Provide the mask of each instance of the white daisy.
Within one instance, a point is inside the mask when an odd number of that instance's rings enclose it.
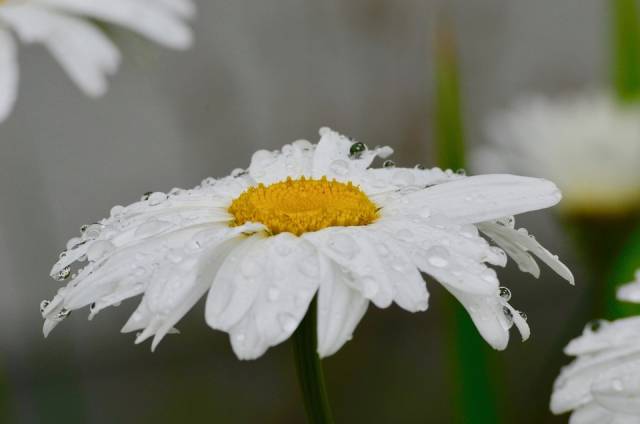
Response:
[[[637,270],[635,274],[635,281],[622,286],[618,290],[617,295],[618,299],[630,302],[640,303],[640,270]]]
[[[16,100],[19,75],[16,44],[12,32],[24,43],[39,43],[45,46],[77,86],[89,96],[96,97],[104,94],[107,88],[107,76],[113,74],[119,66],[120,56],[118,49],[96,24],[96,21],[125,27],[169,48],[184,49],[192,44],[192,32],[184,22],[194,14],[194,6],[191,0],[0,0],[0,123],[9,115]]]
[[[318,351],[321,356],[332,355],[348,340],[370,303],[384,309],[393,303],[410,312],[427,310],[428,294],[421,272],[435,278],[464,305],[483,337],[496,349],[506,348],[510,327],[515,323],[525,340],[530,332],[524,317],[509,305],[510,292],[499,286],[495,271],[486,265],[505,266],[507,251],[524,270],[538,276],[539,269],[531,255],[535,255],[572,282],[571,272],[523,230],[515,230],[512,215],[551,206],[562,197],[554,184],[546,180],[507,175],[463,176],[439,169],[395,168],[389,160],[380,168],[369,168],[376,156],[385,157],[393,152],[388,146],[371,149],[323,127],[317,146],[301,139],[277,151],[257,151],[249,167],[217,180],[207,179],[195,189],[146,194],[140,202],[112,208],[110,217],[83,228],[81,237],[70,239],[66,250],[51,271],[55,279],[72,278],[53,299],[42,303],[45,335],[72,310],[90,305],[90,318],[104,308],[141,294],[141,303],[121,331],[140,331],[136,343],[153,336],[152,349],[207,291],[205,318],[210,327],[228,332],[237,357],[247,360],[262,355],[268,348],[287,339],[297,327],[316,293],[318,301]],[[491,245],[478,234],[480,229],[505,250]],[[69,267],[76,261],[89,261],[84,267],[74,272]]]
[[[476,155],[477,168],[483,171],[509,170],[551,179],[558,184],[564,195],[563,208],[567,213],[616,213],[628,211],[640,206],[640,106],[618,106],[613,98],[605,93],[592,93],[554,99],[538,95],[522,98],[506,111],[496,114],[488,123],[488,137],[491,144]]]
[[[570,424],[640,424],[640,316],[617,320],[612,322],[598,321],[587,325],[582,335],[569,343],[565,350],[566,354],[579,357],[573,362],[564,368],[556,381],[551,401],[551,410],[557,414],[572,411]],[[620,299],[640,302],[640,270],[636,275],[638,281],[622,287],[619,292]]]

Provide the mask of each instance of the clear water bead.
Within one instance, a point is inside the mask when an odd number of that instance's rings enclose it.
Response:
[[[501,298],[507,302],[511,299],[512,295],[511,291],[506,287],[502,286],[503,287],[499,287],[499,295]]]
[[[54,280],[58,281],[62,281],[66,279],[70,276],[71,272],[71,270],[70,266],[66,266],[53,276]]]
[[[355,158],[355,159],[359,158],[362,154],[367,148],[365,144],[360,142],[355,142],[357,143],[352,144],[350,148],[349,155],[351,158]]]
[[[395,162],[391,160],[385,160],[382,165],[383,168],[391,168],[395,167]]]

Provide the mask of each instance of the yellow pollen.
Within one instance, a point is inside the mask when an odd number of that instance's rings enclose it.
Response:
[[[234,200],[228,210],[235,217],[231,225],[236,226],[249,222],[263,223],[274,234],[288,232],[299,236],[304,233],[317,231],[332,226],[363,226],[374,222],[378,216],[378,207],[356,186],[349,182],[328,181],[325,176],[318,180],[302,178],[293,180],[289,177],[284,181],[265,186],[261,183],[256,187],[251,187]]]

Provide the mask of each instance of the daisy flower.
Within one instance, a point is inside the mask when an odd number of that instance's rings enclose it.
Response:
[[[317,351],[322,357],[335,353],[350,337],[371,303],[382,309],[394,303],[409,312],[426,311],[429,297],[422,272],[437,280],[464,305],[482,336],[496,349],[505,349],[513,323],[526,340],[530,331],[524,317],[509,304],[510,291],[500,286],[495,271],[488,265],[505,266],[508,252],[523,270],[538,276],[539,270],[534,255],[572,282],[571,272],[522,229],[515,229],[512,215],[555,205],[562,197],[555,185],[546,180],[509,175],[485,175],[469,177],[438,169],[398,168],[388,159],[378,168],[369,168],[376,157],[386,158],[393,152],[388,146],[371,149],[323,127],[318,145],[300,139],[275,151],[257,151],[247,169],[237,169],[222,179],[209,178],[191,190],[172,189],[169,193],[149,193],[130,206],[114,206],[108,218],[82,228],[82,236],[71,239],[50,275],[59,280],[72,278],[51,300],[41,303],[45,335],[73,310],[89,306],[89,317],[128,298],[143,295],[139,305],[121,331],[138,331],[136,343],[152,337],[152,349],[201,298],[206,295],[205,320],[210,327],[229,333],[234,352],[241,359],[253,359],[290,337],[317,295]],[[74,262],[87,262],[75,271],[71,267]],[[497,243],[493,247],[480,233]]]
[[[632,105],[621,107],[610,94],[599,92],[552,99],[539,95],[522,98],[506,111],[498,113],[489,120],[487,130],[488,138],[491,144],[476,155],[476,166],[482,170],[510,170],[550,179],[558,184],[564,195],[563,208],[567,213],[586,214],[609,214],[625,212],[640,206],[640,107]]]
[[[555,384],[551,402],[551,410],[557,414],[572,411],[570,424],[635,424],[640,422],[640,317],[631,317],[610,322],[598,321],[587,325],[582,335],[570,342],[565,351],[568,355],[577,356],[576,360],[562,370]],[[637,281],[620,289],[620,300],[627,300],[631,297],[636,302],[640,302],[640,271],[637,275]]]
[[[78,87],[89,96],[96,97],[103,95],[107,88],[107,76],[116,72],[120,62],[120,51],[99,27],[99,23],[118,25],[138,33],[163,46],[176,49],[185,49],[192,44],[192,32],[184,22],[194,14],[194,6],[191,0],[0,0],[0,123],[8,117],[16,100],[19,75],[15,36],[24,43],[40,43],[46,48]]]

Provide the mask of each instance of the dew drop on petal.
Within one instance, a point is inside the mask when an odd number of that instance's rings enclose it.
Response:
[[[365,144],[360,142],[355,142],[357,143],[352,144],[350,148],[349,155],[351,158],[355,158],[355,159],[359,158],[362,154],[367,148]]]
[[[42,300],[40,304],[40,312],[43,313],[45,313],[44,312],[48,306],[49,306],[50,302],[49,300]]]
[[[395,162],[394,162],[391,160],[385,160],[382,165],[385,168],[391,168],[395,167]]]
[[[280,291],[278,288],[274,287],[270,287],[267,294],[270,301],[274,302],[278,300],[280,296]]]
[[[110,241],[106,240],[98,240],[91,244],[91,245],[87,251],[87,259],[90,261],[94,261],[99,259],[108,253],[112,251],[115,247]]]
[[[507,302],[511,299],[512,295],[510,290],[509,289],[509,288],[502,286],[503,287],[499,287],[499,295],[503,300]]]
[[[292,332],[296,329],[297,325],[297,320],[291,315],[287,313],[286,313],[279,315],[278,320],[279,322],[285,332]]]
[[[448,250],[441,246],[435,246],[428,249],[426,253],[428,262],[433,266],[441,268],[448,266],[449,262],[448,260],[449,254]]]
[[[525,312],[522,311],[518,311],[519,314],[523,320],[527,321],[528,317]]]
[[[70,276],[71,272],[71,270],[70,266],[66,266],[53,276],[53,279],[57,281],[62,281],[66,279]]]

